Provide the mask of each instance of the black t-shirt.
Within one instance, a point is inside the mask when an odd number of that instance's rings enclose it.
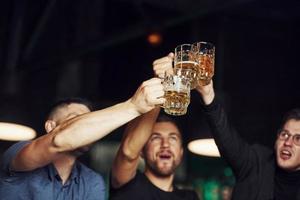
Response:
[[[174,187],[174,191],[170,192],[167,192],[160,189],[151,183],[145,175],[139,172],[137,172],[135,177],[133,179],[123,186],[117,189],[112,188],[112,185],[110,188],[110,194],[109,199],[112,200],[199,200],[196,193],[194,191],[188,190],[181,190]]]

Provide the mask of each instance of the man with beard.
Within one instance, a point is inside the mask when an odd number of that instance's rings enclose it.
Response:
[[[143,115],[129,123],[112,167],[111,177],[110,200],[130,200],[134,199],[151,200],[197,200],[198,198],[195,192],[187,190],[180,190],[173,184],[175,168],[177,168],[181,161],[183,153],[181,134],[175,122],[170,118],[165,116],[161,116],[156,120],[160,110],[161,109],[157,108]],[[140,155],[145,159],[145,169],[144,173],[137,171]]]
[[[45,125],[46,133],[36,139],[17,143],[12,146],[5,152],[1,161],[0,176],[0,193],[1,199],[12,200],[22,199],[27,200],[35,199],[42,200],[60,200],[64,199],[71,200],[105,200],[105,185],[102,177],[84,165],[77,161],[79,155],[88,150],[90,145],[108,134],[115,129],[140,115],[151,110],[157,105],[163,103],[164,99],[160,98],[164,93],[160,79],[154,78],[143,83],[132,97],[128,100],[108,108],[91,112],[91,107],[86,102],[79,99],[70,99],[64,100],[55,105],[47,118]]]

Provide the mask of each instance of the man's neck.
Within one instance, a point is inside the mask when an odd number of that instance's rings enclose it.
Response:
[[[173,189],[173,184],[174,174],[173,174],[169,176],[164,177],[158,176],[152,173],[151,171],[147,170],[145,172],[146,177],[150,180],[150,182],[153,184],[157,187],[164,191],[168,192],[172,192],[174,188]]]
[[[71,155],[66,154],[62,154],[59,159],[55,160],[53,163],[62,181],[63,186],[68,179],[72,171],[72,169],[77,158]]]

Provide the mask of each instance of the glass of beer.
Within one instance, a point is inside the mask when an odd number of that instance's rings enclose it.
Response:
[[[215,47],[212,43],[204,42],[196,42],[198,43],[194,43],[192,48],[195,53],[197,64],[198,62],[198,80],[199,85],[204,86],[209,84],[214,74],[214,70],[215,52]]]
[[[170,75],[165,75],[163,82],[164,92],[165,90],[165,94],[164,96],[166,100],[163,106],[165,112],[168,114],[177,116],[186,114],[188,106],[190,102],[190,81],[186,78],[182,76],[179,76],[175,74],[168,74]]]
[[[199,68],[195,52],[194,52],[192,48],[194,46],[190,44],[183,44],[176,47],[175,50],[174,64],[175,74],[182,76],[186,78],[190,81],[191,85],[191,89],[193,89],[197,86],[198,80],[198,72]]]

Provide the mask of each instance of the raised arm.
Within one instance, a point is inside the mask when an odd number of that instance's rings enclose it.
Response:
[[[123,137],[121,145],[115,158],[112,168],[112,172],[111,183],[114,188],[118,188],[122,186],[131,180],[135,175],[136,171],[139,161],[140,154],[144,145],[145,145],[152,133],[152,129],[161,108],[157,108],[137,118],[128,124],[127,128]],[[172,61],[175,54],[171,53],[169,55],[155,60],[153,63],[153,70],[156,76],[160,77],[164,77],[165,72],[172,73]]]
[[[115,129],[140,115],[153,109],[155,106],[164,102],[163,95],[164,94],[160,79],[156,78],[146,81],[138,88],[133,97],[126,101],[111,107],[101,110],[80,115],[63,122],[47,134],[32,141],[21,150],[12,161],[11,165],[12,169],[19,171],[25,171],[32,170],[45,165],[51,162],[60,156],[62,152],[72,151],[76,149],[90,144],[100,139],[108,134]]]
[[[220,152],[221,156],[225,158],[232,168],[235,174],[239,178],[241,178],[251,170],[255,170],[254,166],[257,161],[257,157],[250,145],[243,140],[229,121],[226,113],[221,104],[218,100],[215,94],[212,81],[209,85],[196,88],[202,97],[204,105],[205,103],[204,110],[205,114],[210,124],[214,138]]]
[[[112,168],[111,179],[111,183],[114,188],[118,188],[122,186],[131,180],[135,175],[137,167],[139,162],[140,154],[144,146],[148,140],[152,133],[152,129],[161,108],[158,107],[147,113],[135,119],[129,123],[124,134],[121,144],[114,161]]]

